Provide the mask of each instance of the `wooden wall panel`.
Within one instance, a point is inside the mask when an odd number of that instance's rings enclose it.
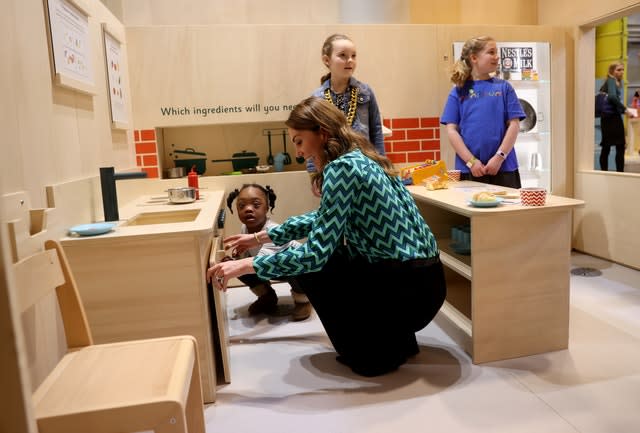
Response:
[[[0,91],[3,96],[3,102],[0,106],[0,127],[3,131],[2,144],[2,157],[0,161],[15,161],[20,153],[19,140],[20,136],[19,129],[20,121],[18,101],[20,101],[21,79],[18,67],[7,67],[15,58],[11,55],[18,43],[18,38],[26,32],[18,32],[18,25],[16,21],[16,2],[10,2],[4,9],[4,13],[0,14],[0,25],[4,30],[4,37],[0,38],[0,52],[4,56],[9,56],[10,61],[2,61],[2,79],[0,79]],[[11,190],[21,185],[21,179],[16,179],[14,169],[5,175],[4,170],[5,164],[9,169],[11,165],[0,162],[3,171],[0,175],[0,185]]]
[[[579,3],[574,0],[537,0],[538,20],[538,24],[543,25],[562,25],[577,26],[587,24],[592,24],[597,25],[612,19],[610,14],[619,13],[625,13],[626,10],[630,11],[638,6],[638,2],[631,0],[581,0]]]
[[[640,11],[640,5],[636,2],[617,0],[606,2],[592,0],[581,2],[579,8],[575,6],[575,2],[567,0],[552,1],[548,0],[538,0],[541,22],[552,24],[563,21],[572,28],[571,39],[574,45],[573,61],[576,66],[566,87],[574,90],[568,100],[568,106],[574,110],[570,113],[574,123],[574,140],[567,146],[574,149],[574,170],[568,171],[574,175],[574,197],[585,201],[586,207],[574,213],[574,249],[639,269],[640,265],[637,252],[640,248],[637,219],[639,203],[637,194],[640,174],[593,171],[594,157],[594,131],[593,100],[595,76],[595,26]]]
[[[537,2],[529,0],[460,0],[460,19],[456,22],[460,24],[493,25],[534,25],[539,24],[537,17]]]
[[[136,65],[131,71],[136,128],[285,121],[289,111],[285,106],[295,104],[319,85],[319,77],[326,71],[320,60],[320,45],[327,35],[337,31],[346,33],[355,41],[358,51],[358,67],[355,76],[373,86],[384,118],[423,117],[439,117],[451,85],[448,70],[451,63],[452,43],[480,34],[489,34],[501,41],[535,41],[550,42],[552,49],[552,125],[553,167],[552,190],[559,195],[572,194],[571,163],[572,121],[567,103],[572,89],[566,84],[572,82],[571,47],[567,38],[568,29],[536,26],[391,25],[303,26],[268,26],[140,27],[127,29],[128,34],[130,63]],[[232,107],[240,112],[202,115],[195,115],[195,107],[221,107]],[[453,164],[453,154],[448,145],[445,134],[441,134],[444,158],[449,164]],[[220,143],[228,154],[245,150],[242,144],[233,144],[237,148],[227,149],[231,144]],[[264,106],[277,106],[279,111],[265,113]],[[220,63],[220,52],[228,50],[230,54]],[[163,115],[162,108],[175,110],[171,116]],[[246,110],[257,104],[262,108],[260,112]],[[209,50],[210,41],[215,41],[218,50]]]
[[[121,10],[122,16],[121,20],[127,26],[174,25],[251,24],[306,24],[335,23],[340,22],[340,0],[327,0],[320,2],[313,0],[270,0],[266,1],[244,0],[191,0],[185,3],[177,3],[173,0],[120,0],[120,4],[110,5],[115,10]],[[108,3],[119,3],[114,0],[108,0]]]
[[[574,249],[626,265],[640,270],[639,242],[640,238],[640,226],[638,222],[638,203],[640,203],[640,190],[637,186],[640,179],[640,175],[629,175],[614,173],[605,173],[598,171],[584,171],[576,174],[576,197],[585,200],[585,206],[574,211]]]
[[[435,51],[435,27],[431,26],[231,26],[185,27],[139,27],[127,29],[128,51],[132,68],[131,72],[136,128],[250,122],[284,121],[289,112],[282,105],[293,105],[311,93],[319,84],[319,78],[327,70],[321,62],[321,44],[328,35],[338,31],[348,34],[356,43],[359,61],[355,76],[373,87],[385,117],[414,116],[418,114],[432,115],[438,112],[440,103],[435,100],[436,89],[432,82],[437,68],[430,54]],[[233,108],[240,112],[196,114],[194,108]],[[184,115],[162,115],[161,107],[185,110]],[[281,111],[266,114],[264,106],[277,106]],[[261,111],[253,113],[246,109],[260,103]]]
[[[124,37],[124,27],[99,0],[77,0],[89,15],[90,41],[97,94],[91,96],[67,89],[53,84],[45,12],[45,0],[10,0],[2,19],[10,37],[2,40],[4,63],[13,67],[4,69],[10,76],[2,80],[3,92],[3,109],[9,112],[1,117],[7,124],[3,131],[3,157],[0,161],[1,193],[27,190],[35,206],[42,207],[46,202],[44,185],[97,174],[100,166],[113,165],[119,168],[130,168],[135,165],[133,149],[132,129],[125,131],[111,130],[101,23],[105,22],[115,32]],[[126,88],[128,77],[128,67],[124,56],[123,72]],[[130,93],[127,89],[129,108],[131,114]]]

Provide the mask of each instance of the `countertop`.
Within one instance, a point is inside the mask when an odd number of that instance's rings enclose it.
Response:
[[[473,194],[482,191],[506,191],[510,194],[518,195],[520,191],[516,189],[470,181],[450,182],[448,189],[428,190],[425,186],[419,185],[406,186],[415,199],[428,201],[466,216],[474,216],[493,213],[516,212],[543,212],[559,208],[570,207],[579,207],[584,205],[584,201],[580,200],[547,194],[545,206],[524,206],[519,203],[519,199],[507,200],[495,207],[481,208],[472,206],[469,201]]]
[[[65,243],[76,241],[89,242],[111,240],[121,240],[121,238],[164,235],[197,235],[209,233],[215,230],[216,220],[224,195],[224,190],[200,191],[200,198],[193,203],[173,204],[157,195],[153,196],[149,195],[142,196],[121,207],[119,211],[120,219],[113,230],[104,234],[92,236],[86,236],[70,235],[62,238],[60,242]],[[189,213],[189,211],[200,211],[194,219],[189,221],[161,223],[138,225],[128,225],[134,217],[144,216],[158,216],[177,211],[181,213]]]

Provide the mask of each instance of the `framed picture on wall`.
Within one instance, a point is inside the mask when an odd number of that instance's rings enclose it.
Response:
[[[126,95],[124,81],[124,74],[122,68],[123,54],[121,41],[110,31],[105,23],[102,24],[105,55],[105,60],[110,110],[113,129],[127,129],[128,117],[126,107]]]
[[[55,84],[89,94],[95,94],[95,82],[90,37],[89,14],[72,0],[45,0],[47,20],[53,70],[53,79]]]

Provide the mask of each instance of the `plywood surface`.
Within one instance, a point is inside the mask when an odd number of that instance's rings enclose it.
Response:
[[[520,204],[502,204],[496,207],[488,208],[480,208],[471,206],[468,202],[474,193],[484,191],[507,191],[512,194],[519,194],[519,190],[469,181],[462,181],[449,184],[449,188],[445,189],[430,191],[426,187],[418,185],[407,187],[413,196],[420,201],[438,204],[438,207],[448,210],[456,214],[468,217],[490,214],[513,213],[543,213],[549,211],[555,211],[561,208],[576,208],[584,205],[584,201],[555,195],[547,194],[545,205],[540,207],[531,207]],[[425,221],[429,222],[428,215]]]
[[[585,201],[585,206],[576,211],[574,228],[575,234],[574,248],[585,253],[617,262],[636,269],[640,269],[640,256],[638,243],[640,239],[640,215],[638,211],[638,203],[640,203],[640,174],[636,174],[593,171],[585,171],[576,174],[577,184],[576,195]]]
[[[129,203],[119,208],[120,219],[112,231],[96,237],[68,236],[61,239],[63,246],[75,241],[90,244],[97,242],[101,244],[108,244],[112,241],[117,242],[124,238],[135,237],[160,237],[211,232],[214,224],[217,213],[224,195],[224,190],[209,190],[201,193],[200,199],[192,203],[176,204],[169,203],[166,195],[154,196],[147,195],[141,196]],[[135,218],[147,218],[152,223],[142,225],[131,224]],[[184,219],[184,215],[193,213],[196,217],[187,221],[172,222],[175,218],[170,215],[175,215],[176,219]],[[167,215],[166,219],[167,223],[153,223],[164,220],[163,215]]]
[[[568,343],[569,305],[569,271],[571,223],[569,210],[538,214],[499,214],[471,219],[472,247],[472,307],[474,352],[474,361],[481,362],[499,359],[503,357],[516,357],[566,348]]]
[[[134,118],[138,128],[225,123],[281,121],[286,119],[291,106],[308,96],[319,86],[319,79],[327,70],[321,61],[320,50],[325,37],[335,32],[346,33],[355,41],[358,51],[358,69],[356,77],[372,86],[384,117],[437,116],[442,108],[437,85],[417,85],[432,82],[441,65],[430,56],[414,56],[418,52],[434,53],[436,46],[436,26],[370,25],[252,25],[212,25],[199,27],[183,26],[131,27],[127,29],[128,56],[138,60],[131,68]],[[219,46],[234,46],[225,59],[226,68],[220,67],[219,52],[210,49],[212,41]],[[163,115],[160,107],[181,110],[179,115]],[[380,65],[408,64],[412,68],[381,68]],[[195,113],[196,108],[214,109],[206,114]],[[248,111],[254,104],[260,104],[260,111]],[[277,107],[278,111],[265,112],[267,106]],[[296,61],[291,64],[290,53],[296,52]]]
[[[213,305],[212,313],[215,327],[217,332],[214,332],[214,338],[216,361],[219,366],[216,372],[218,381],[224,383],[231,383],[231,374],[229,340],[229,322],[226,305],[226,292],[223,292],[210,285],[210,295]],[[208,265],[211,266],[220,261],[224,254],[221,235],[213,239],[209,258]]]
[[[471,225],[471,256],[456,255],[441,246],[443,259],[447,272],[448,298],[438,320],[452,336],[472,357],[475,364],[562,349],[568,346],[569,294],[569,264],[571,245],[571,210],[582,205],[582,201],[548,195],[548,204],[542,207],[527,207],[519,205],[501,205],[495,208],[473,208],[466,201],[474,191],[490,189],[496,187],[472,182],[458,182],[452,189],[429,191],[420,186],[409,187],[427,223],[432,219],[439,245],[447,243],[451,227],[466,221]]]
[[[91,237],[64,237],[62,241],[81,294],[95,341],[99,343],[177,335],[193,335],[198,342],[201,376],[205,401],[215,402],[216,375],[211,318],[205,276],[218,210],[222,204],[223,191],[208,191],[205,199],[186,205],[153,204],[147,207],[148,195],[130,202],[121,209],[121,217],[134,217],[138,212],[165,211],[199,209],[198,218],[192,222],[116,227],[113,233]]]

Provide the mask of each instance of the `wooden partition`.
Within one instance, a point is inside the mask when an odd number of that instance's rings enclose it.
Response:
[[[571,149],[573,123],[567,103],[571,91],[568,85],[572,80],[571,46],[567,37],[568,28],[540,26],[421,25],[269,25],[210,25],[201,27],[183,26],[127,27],[129,58],[138,60],[131,68],[134,117],[137,129],[173,126],[267,122],[277,122],[285,120],[292,106],[311,93],[319,84],[319,77],[327,71],[320,59],[321,44],[328,35],[335,32],[346,33],[355,41],[358,52],[357,77],[371,85],[375,92],[384,118],[439,118],[452,84],[449,79],[449,68],[452,63],[453,42],[462,41],[479,34],[488,34],[501,41],[549,42],[551,46],[552,88],[551,114],[552,172],[552,189],[556,194],[568,195],[572,193],[571,176],[566,176],[573,171]],[[453,154],[441,129],[439,135],[444,159],[452,166]],[[210,49],[212,42],[221,47],[233,47],[222,66],[220,62],[220,51]],[[222,147],[238,146],[228,151],[241,152],[243,144],[221,142]]]
[[[0,109],[0,122],[2,126],[3,156],[0,160],[0,194],[27,191],[35,207],[44,207],[46,203],[45,185],[97,175],[99,166],[114,166],[119,170],[135,167],[132,130],[112,129],[108,92],[107,75],[102,28],[102,23],[123,42],[124,55],[120,66],[125,89],[127,110],[131,114],[126,36],[124,27],[99,0],[74,0],[89,16],[89,36],[87,40],[94,72],[95,94],[91,95],[63,87],[54,83],[45,14],[45,0],[10,0],[0,16],[0,24],[10,37],[1,38],[0,45],[5,67],[0,85],[4,101]]]
[[[596,5],[590,3],[587,8],[579,13],[577,18],[572,18],[576,25],[582,25],[575,28],[575,77],[574,82],[575,92],[573,101],[575,122],[575,197],[585,201],[586,206],[575,213],[574,222],[574,249],[635,268],[640,270],[640,256],[637,252],[640,248],[640,227],[638,220],[640,197],[640,173],[602,172],[594,169],[594,136],[593,97],[595,77],[595,26],[625,14],[640,10],[636,2],[634,6],[622,4],[630,2],[616,1],[605,8],[601,1]],[[606,10],[613,7],[614,3],[619,4],[620,9],[606,16]],[[576,22],[577,19],[589,20],[589,22]]]

